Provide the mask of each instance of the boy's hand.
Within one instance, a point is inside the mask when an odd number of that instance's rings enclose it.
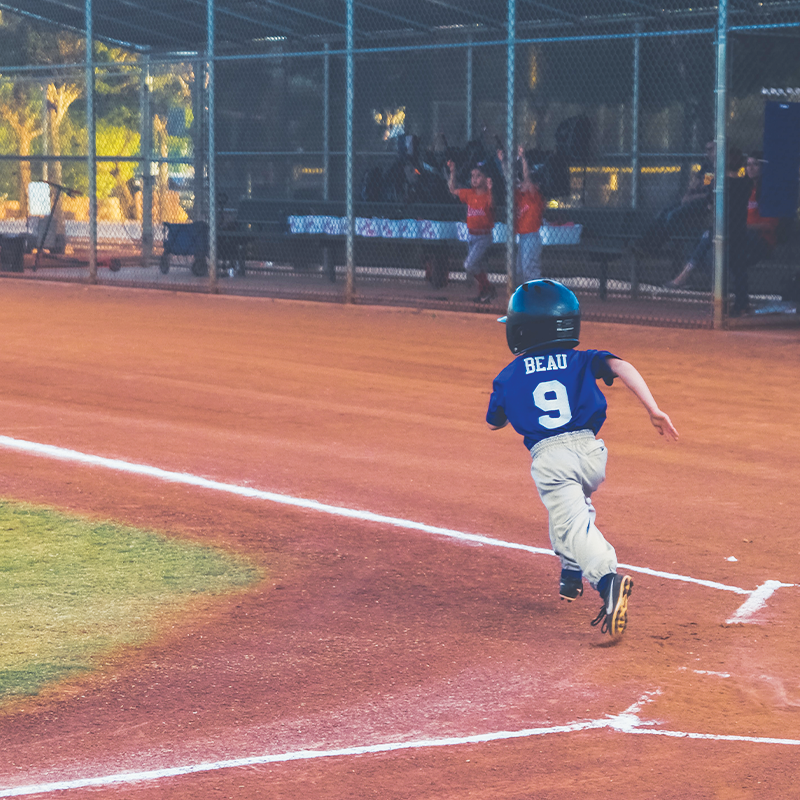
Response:
[[[451,174],[455,172],[456,166],[454,161],[450,160],[447,161],[447,166]]]
[[[654,427],[658,430],[659,434],[663,436],[669,441],[678,441],[679,435],[668,415],[659,409],[650,412],[650,420]]]

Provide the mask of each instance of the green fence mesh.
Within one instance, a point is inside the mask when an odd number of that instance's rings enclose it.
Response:
[[[536,274],[564,281],[579,294],[587,318],[708,327],[739,314],[789,318],[796,306],[797,129],[792,126],[800,95],[800,3],[702,2],[631,0],[368,0],[166,5],[140,0],[95,14],[92,58],[87,64],[81,5],[59,5],[56,17],[31,0],[2,13],[0,24],[0,247],[5,272],[34,272],[39,277],[368,303],[385,303],[498,312],[517,283]],[[480,243],[467,221],[479,201],[467,194],[478,166],[477,192],[491,197],[493,225]],[[777,152],[772,108],[787,105],[789,146]],[[792,193],[775,175],[794,174],[794,204],[775,216],[774,197]],[[95,148],[89,148],[89,112],[95,127]]]

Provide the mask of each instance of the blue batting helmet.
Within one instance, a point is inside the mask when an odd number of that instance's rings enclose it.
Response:
[[[568,349],[577,346],[579,342],[581,311],[577,297],[569,288],[554,280],[544,279],[526,282],[516,289],[509,301],[507,315],[498,320],[506,324],[507,341],[512,353],[517,354],[533,349],[544,349],[558,346]]]

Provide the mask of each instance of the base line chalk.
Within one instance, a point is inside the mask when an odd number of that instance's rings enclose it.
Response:
[[[509,739],[522,738],[559,733],[569,733],[583,730],[609,727],[609,720],[594,720],[544,728],[535,728],[516,731],[503,731],[471,736],[389,743],[325,750],[311,750],[224,760],[164,769],[125,773],[18,787],[0,790],[0,798],[13,797],[73,789],[143,782],[197,773],[265,764],[390,752],[406,750],[484,743]]]
[[[309,750],[225,760],[154,770],[131,772],[0,789],[0,799],[76,789],[138,783],[214,771],[260,765],[337,757],[362,755],[441,747],[486,743],[554,734],[560,734],[602,729],[608,729],[621,733],[660,735],[668,737],[762,744],[800,746],[800,740],[765,737],[725,735],[663,730],[651,727],[655,723],[639,719],[640,708],[661,692],[647,692],[635,703],[620,714],[602,719],[576,722],[556,726],[526,729],[515,731],[502,731],[468,736],[366,745],[328,750]]]
[[[82,453],[74,450],[14,438],[0,435],[0,447],[39,456],[150,477],[167,482],[189,485],[306,509],[318,512],[398,527],[485,545],[520,550],[536,554],[555,555],[552,550],[500,540],[482,535],[468,533],[361,510],[345,508],[315,501],[212,480],[190,474],[166,470],[156,467]],[[667,579],[691,583],[719,590],[746,595],[752,594],[749,590],[720,583],[631,565],[621,565],[624,569]]]

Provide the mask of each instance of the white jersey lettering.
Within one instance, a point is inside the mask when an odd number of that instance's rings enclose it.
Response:
[[[559,353],[554,355],[529,356],[524,358],[525,370],[526,374],[532,374],[538,372],[558,370],[562,370],[567,368],[567,353]]]

